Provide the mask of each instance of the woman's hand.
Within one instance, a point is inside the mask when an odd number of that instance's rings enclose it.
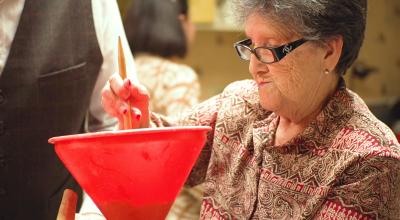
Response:
[[[123,81],[117,73],[112,75],[108,82],[105,86],[102,91],[102,103],[103,107],[107,113],[117,118],[119,122],[119,129],[126,129],[126,125],[124,125],[124,118],[127,118],[131,113],[132,124],[128,127],[133,128],[144,128],[149,127],[149,95],[146,89],[143,85],[136,83],[135,84],[130,80],[128,78]]]

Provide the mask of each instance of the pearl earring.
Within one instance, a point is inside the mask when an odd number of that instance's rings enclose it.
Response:
[[[325,69],[324,72],[324,74],[328,75],[330,72],[328,69]]]

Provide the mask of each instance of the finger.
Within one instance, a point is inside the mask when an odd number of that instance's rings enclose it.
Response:
[[[112,116],[117,118],[120,124],[124,123],[124,117],[129,114],[128,113],[129,105],[125,102],[115,97],[113,94],[109,93],[103,93],[102,98],[102,105],[106,112]],[[121,125],[120,129],[122,129]]]
[[[135,94],[136,98],[136,103],[135,107],[139,108],[142,112],[141,113],[141,117],[140,126],[138,127],[144,128],[149,127],[149,113],[148,109],[150,96],[145,86],[141,84],[137,84],[139,85],[136,85],[136,89],[135,91],[131,91],[132,96],[135,96],[132,94]]]
[[[134,107],[131,107],[129,113],[128,110],[130,106],[125,106],[125,102],[124,104],[119,111],[120,115],[123,117],[119,118],[119,128],[120,130],[124,130],[131,129],[140,128],[141,120],[142,116],[141,112],[138,108]]]
[[[137,108],[136,107],[132,107],[130,112],[131,116],[131,125],[128,125],[128,127],[125,126],[124,128],[127,129],[131,129],[140,128],[141,121],[142,115],[141,111]]]
[[[149,93],[145,86],[139,83],[135,84],[132,84],[132,86],[130,86],[130,93],[131,97],[132,97],[137,100],[148,100],[149,98]]]
[[[128,106],[122,106],[121,110],[120,111],[122,112],[123,116],[123,128],[121,129],[125,130],[134,128],[132,124],[132,116],[130,108],[131,108],[129,104]]]
[[[130,96],[131,95],[129,90],[131,83],[129,79],[125,79],[124,81],[119,77],[115,76],[115,74],[110,78],[109,82],[110,86],[110,90],[120,98],[124,100],[127,100]]]
[[[112,88],[110,83],[107,83],[107,84],[109,88],[108,90],[116,97],[117,97],[117,94],[116,93]]]
[[[128,89],[130,88],[132,84],[130,79],[125,79],[123,82],[123,86]]]
[[[119,116],[118,115],[118,111],[115,110],[119,108],[118,107],[116,104],[116,102],[118,98],[111,90],[109,86],[106,86],[102,91],[101,99],[101,103],[105,111],[109,114],[115,117]]]
[[[133,121],[140,122],[141,116],[142,118],[142,114],[140,110],[140,109],[134,107],[133,106],[131,110],[132,118],[135,120]]]
[[[76,207],[78,198],[76,193],[73,191],[69,189],[65,189],[63,195],[59,210],[57,217],[57,220],[74,220],[75,218]]]
[[[117,116],[123,112],[123,107],[125,107],[127,112],[128,109],[126,101],[124,101],[115,94],[116,93],[112,91],[111,87],[106,85],[102,91],[101,102],[102,105],[105,110],[110,114],[114,116]]]

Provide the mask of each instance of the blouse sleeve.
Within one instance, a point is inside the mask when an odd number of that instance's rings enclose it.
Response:
[[[334,187],[329,196],[327,201],[323,203],[321,208],[317,215],[321,219],[398,219],[400,215],[400,162],[398,158],[382,156],[369,156],[365,158],[362,158],[356,163],[345,171],[337,186]]]

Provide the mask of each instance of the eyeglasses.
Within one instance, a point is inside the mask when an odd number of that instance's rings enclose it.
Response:
[[[277,62],[284,58],[285,56],[304,43],[308,41],[304,39],[300,39],[278,47],[273,48],[271,47],[260,47],[252,48],[250,47],[252,43],[251,39],[246,39],[235,43],[234,46],[240,58],[244,60],[249,61],[251,57],[251,54],[254,54],[259,61],[266,64],[269,64]]]

